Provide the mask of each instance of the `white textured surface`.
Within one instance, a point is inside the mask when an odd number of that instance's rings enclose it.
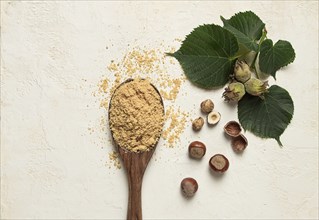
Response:
[[[281,2],[203,2],[75,2],[70,1],[52,2],[7,2],[1,1],[1,218],[9,219],[124,219],[126,215],[127,185],[124,170],[109,169],[104,165],[111,146],[102,147],[93,143],[94,135],[89,135],[87,129],[90,124],[98,123],[98,118],[103,112],[91,93],[101,76],[110,74],[105,67],[111,60],[120,57],[125,53],[127,44],[158,46],[160,41],[172,46],[174,38],[182,38],[198,25],[205,23],[221,23],[219,16],[229,17],[238,11],[253,10],[266,23],[270,38],[274,40],[283,39],[289,40],[296,50],[297,58],[293,64],[278,73],[276,82],[290,92],[295,104],[295,114],[292,122],[282,137],[284,147],[280,148],[274,140],[263,140],[248,133],[249,146],[241,157],[237,155],[229,148],[229,141],[223,135],[222,126],[228,121],[237,118],[235,109],[224,104],[220,97],[222,90],[204,91],[196,88],[186,82],[181,89],[188,90],[188,98],[178,97],[176,103],[189,112],[194,110],[199,101],[209,96],[216,102],[216,107],[222,114],[222,119],[215,129],[207,129],[195,135],[189,127],[185,130],[180,147],[168,149],[160,141],[155,157],[149,165],[144,178],[143,193],[143,214],[145,219],[218,219],[222,218],[267,219],[291,219],[318,218],[318,2],[285,1]],[[221,178],[216,178],[209,172],[207,161],[213,153],[224,153],[230,160],[230,170]],[[189,159],[186,150],[189,140],[200,139],[208,144],[208,152],[204,159],[198,163]],[[199,184],[199,191],[192,200],[186,200],[180,195],[179,184],[186,175],[196,178]],[[181,74],[181,68],[177,64],[172,74]],[[104,47],[114,44],[108,51]],[[84,84],[82,79],[87,79],[88,83]]]

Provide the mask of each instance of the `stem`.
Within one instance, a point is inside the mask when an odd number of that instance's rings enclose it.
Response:
[[[267,32],[265,28],[264,27],[261,38],[259,42],[259,49],[260,51],[260,46],[263,41],[267,38]]]
[[[259,52],[259,50],[256,54],[256,56],[255,56],[253,61],[251,65],[252,68],[256,70],[255,67],[255,63],[257,59]]]
[[[267,40],[267,32],[265,28],[264,27],[262,34],[262,35],[259,42],[258,47],[258,52],[257,50],[256,55],[252,63],[251,67],[255,70],[256,74],[256,76],[259,80],[259,78],[255,65],[255,63],[260,52],[260,48],[262,43],[266,38]]]

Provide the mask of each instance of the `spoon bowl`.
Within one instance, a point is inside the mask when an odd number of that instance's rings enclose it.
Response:
[[[142,203],[141,198],[142,182],[144,173],[151,158],[156,148],[159,138],[153,147],[146,151],[135,152],[127,150],[117,144],[114,138],[111,128],[111,134],[115,144],[116,145],[124,166],[126,170],[128,181],[129,191],[128,202],[127,219],[134,220],[138,220],[142,219]],[[115,90],[111,98],[109,105],[109,112],[108,116],[110,122],[110,113],[112,102],[113,97],[115,93],[120,87],[129,82],[133,81],[133,79],[128,79],[120,84]],[[153,84],[150,84],[158,94],[160,98],[161,105],[163,106],[163,117],[164,115],[164,106],[162,98],[159,92]]]

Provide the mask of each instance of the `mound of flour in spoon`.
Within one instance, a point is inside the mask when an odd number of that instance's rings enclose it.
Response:
[[[125,83],[115,90],[110,103],[109,114],[109,123],[115,142],[121,147],[129,151],[138,152],[148,151],[154,147],[160,137],[164,122],[164,108],[159,94],[148,80],[140,79],[135,79]]]

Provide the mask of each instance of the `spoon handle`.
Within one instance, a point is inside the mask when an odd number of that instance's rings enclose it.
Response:
[[[122,159],[127,172],[128,184],[129,188],[128,205],[127,220],[142,220],[142,207],[141,194],[142,184],[144,173],[152,155],[155,149],[155,148],[150,151],[138,153],[127,152],[120,147],[118,147],[119,153]]]
[[[147,164],[150,158],[151,154],[147,153],[130,153],[126,152],[121,148],[119,148],[119,152],[122,158],[127,172],[128,184],[129,190],[128,201],[127,220],[142,220],[142,210],[141,193],[143,177]]]
[[[133,172],[129,172],[128,176],[129,192],[128,203],[127,220],[142,220],[142,211],[141,196],[142,178],[141,174],[135,175],[137,174]]]

